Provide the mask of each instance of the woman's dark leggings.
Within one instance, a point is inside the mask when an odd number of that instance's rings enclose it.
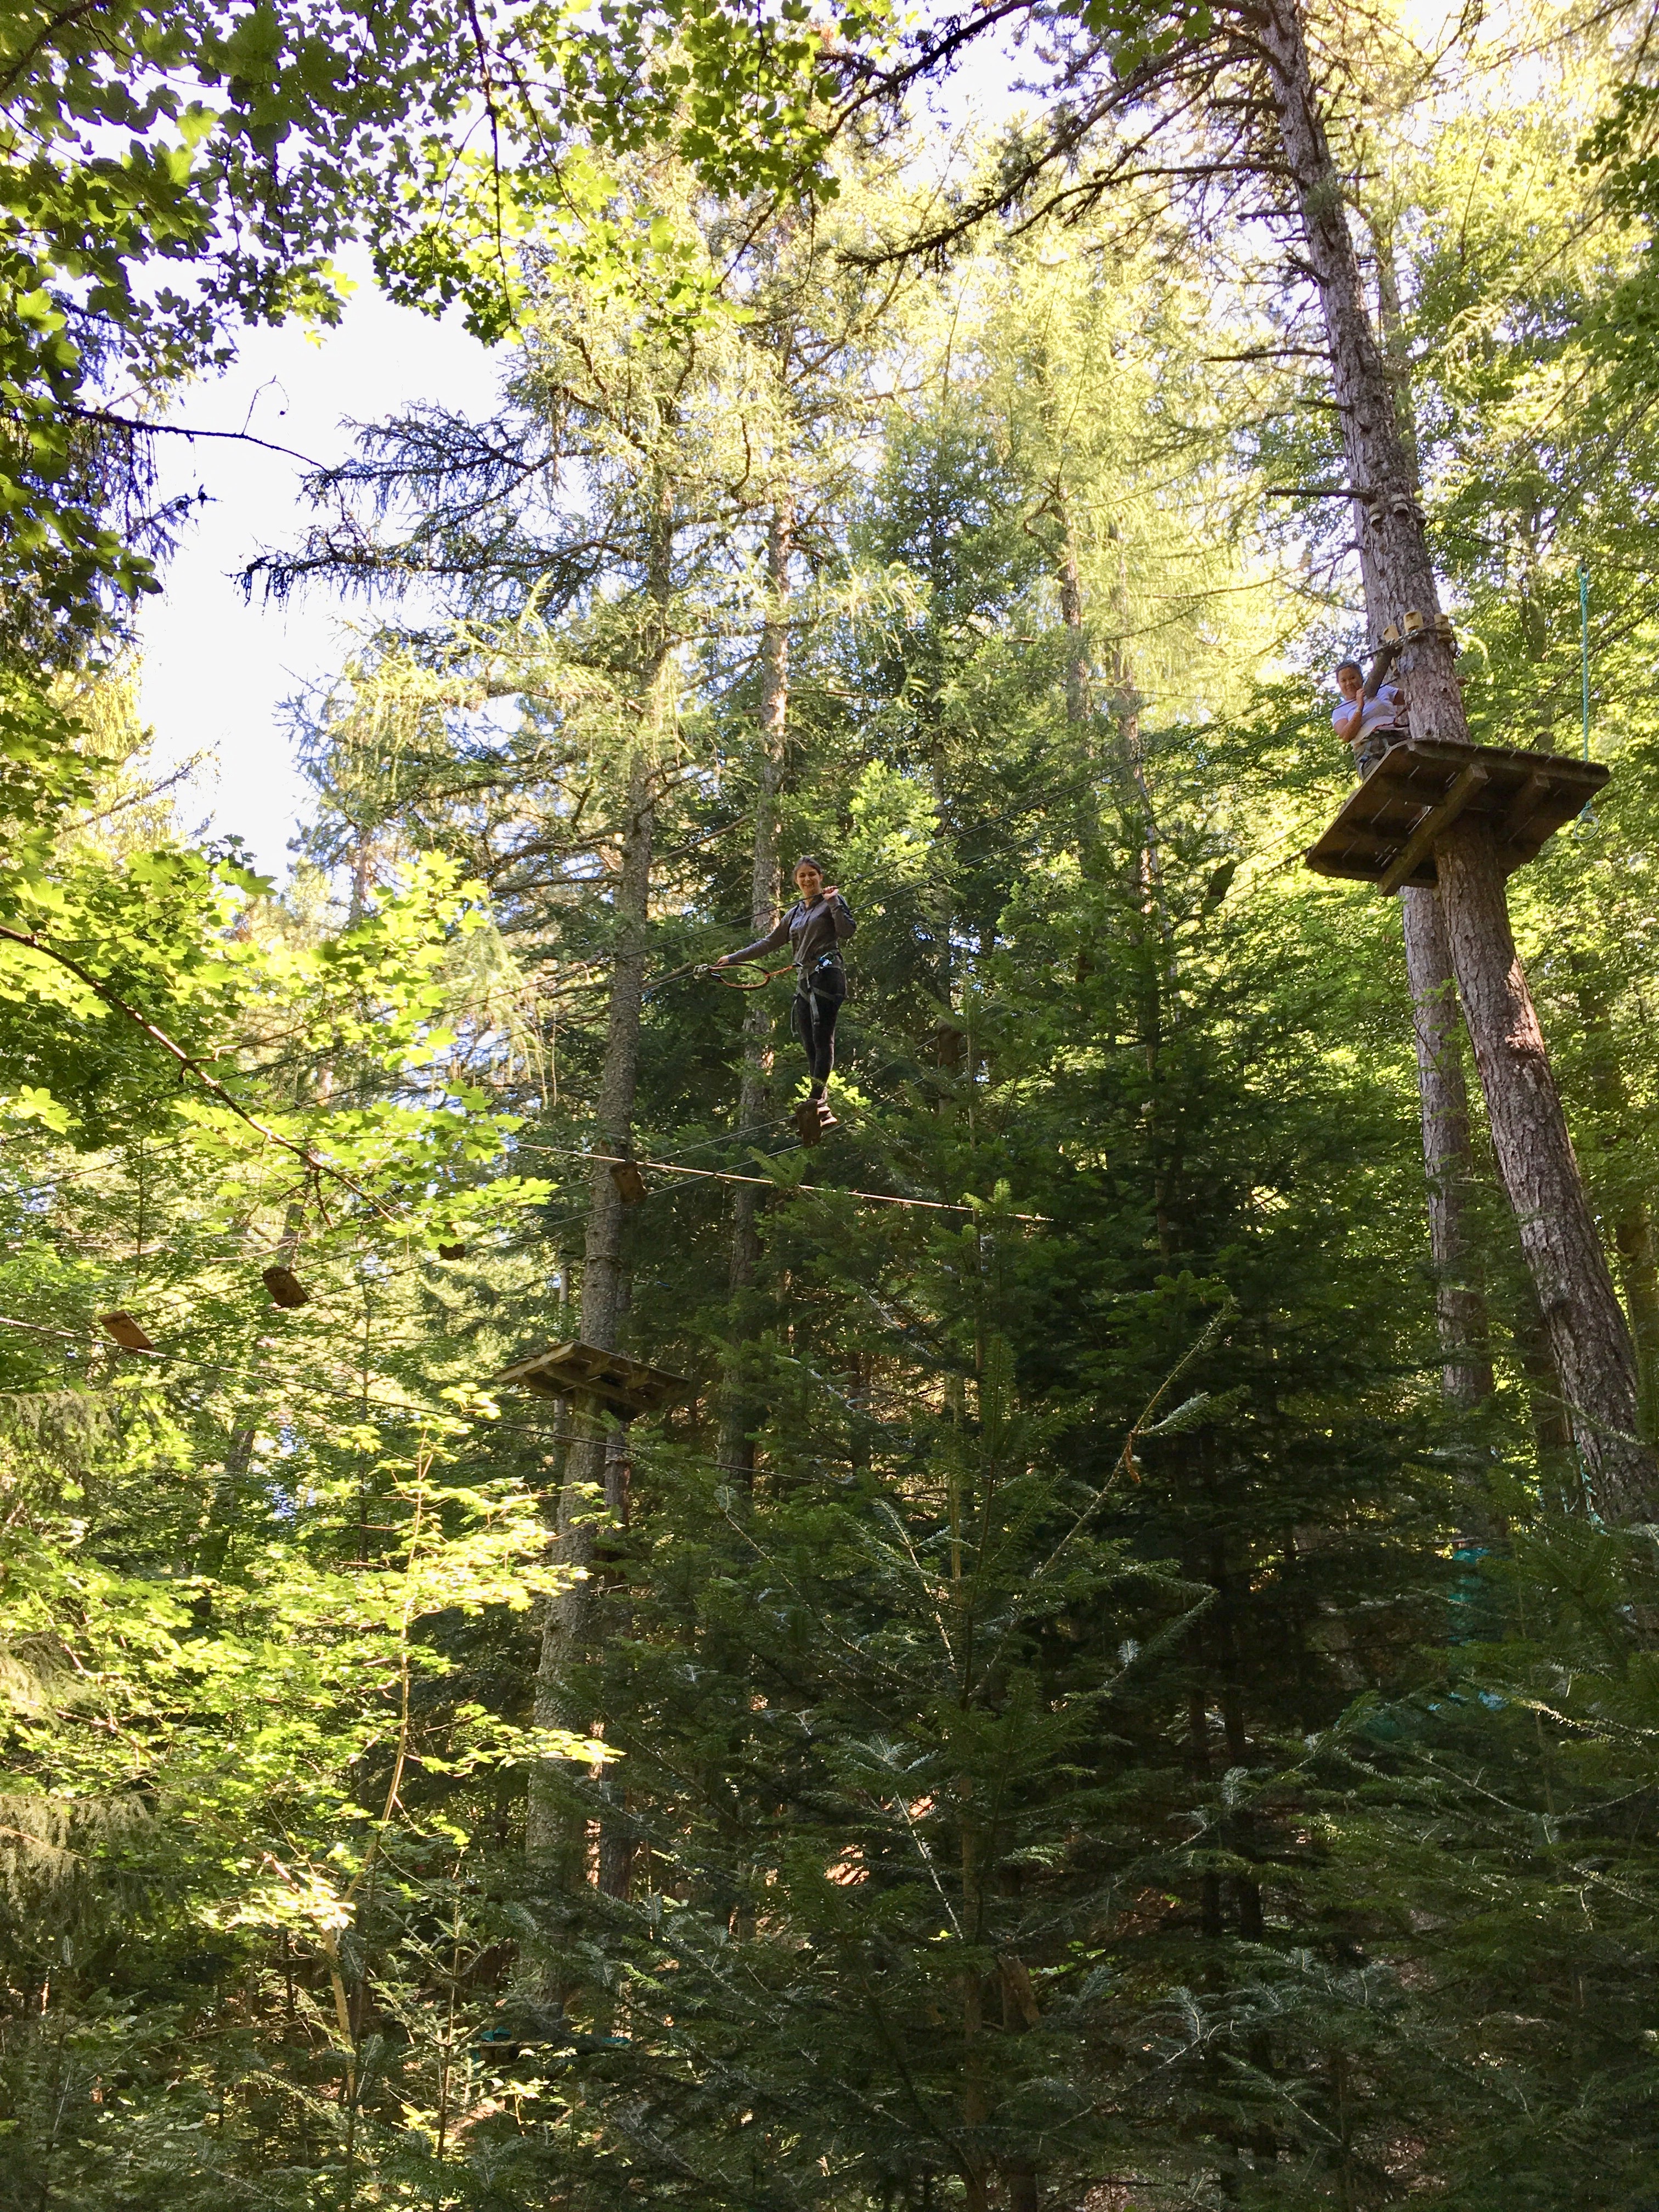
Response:
[[[823,1087],[834,1066],[836,1025],[842,1000],[814,992],[797,992],[792,1011],[792,1024],[805,1048],[810,1078],[815,1090]]]

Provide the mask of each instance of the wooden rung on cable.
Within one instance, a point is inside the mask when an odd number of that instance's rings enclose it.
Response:
[[[116,1310],[96,1316],[100,1327],[124,1350],[142,1352],[154,1352],[156,1348],[142,1327],[131,1315],[124,1310]]]
[[[691,1388],[688,1381],[613,1352],[605,1351],[576,1340],[552,1346],[514,1363],[491,1379],[492,1387],[518,1387],[537,1395],[551,1398],[590,1397],[625,1421],[658,1411]]]
[[[641,1203],[648,1194],[647,1186],[639,1167],[632,1159],[623,1158],[612,1163],[610,1167],[610,1173],[623,1206]]]
[[[262,1271],[262,1279],[274,1304],[285,1310],[295,1310],[309,1303],[309,1294],[289,1268],[281,1264],[273,1264]]]

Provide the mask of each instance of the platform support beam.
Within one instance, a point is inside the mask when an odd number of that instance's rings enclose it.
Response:
[[[1577,1164],[1525,973],[1513,941],[1497,842],[1489,825],[1466,817],[1450,829],[1435,848],[1440,896],[1455,977],[1486,1099],[1499,1172],[1510,1202],[1597,1510],[1611,1522],[1650,1518],[1659,1504],[1659,1468],[1638,1432],[1637,1374],[1633,1350]]]
[[[1407,970],[1412,999],[1432,1264],[1445,1399],[1451,1404],[1468,1409],[1492,1396],[1494,1388],[1487,1312],[1468,1216],[1473,1167],[1468,1102],[1461,1049],[1462,1027],[1444,918],[1436,890],[1408,886],[1400,896]]]

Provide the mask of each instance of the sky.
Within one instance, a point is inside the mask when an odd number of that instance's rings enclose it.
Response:
[[[207,495],[164,573],[165,590],[141,611],[141,713],[155,732],[152,757],[163,773],[195,755],[206,757],[180,807],[186,828],[240,835],[262,871],[283,878],[307,789],[294,768],[283,702],[329,680],[349,653],[349,625],[366,620],[366,607],[315,589],[284,608],[244,594],[240,574],[258,552],[297,544],[310,517],[301,494],[305,464],[236,441],[166,436],[157,441],[162,494]],[[441,322],[393,306],[376,292],[366,267],[348,267],[359,283],[337,331],[311,335],[296,327],[245,331],[234,367],[184,392],[167,421],[195,430],[244,431],[325,465],[345,458],[352,445],[351,422],[371,422],[421,399],[480,416],[491,411],[499,380],[510,363],[507,348],[487,352],[452,316]],[[994,125],[1024,100],[1010,91],[1008,52],[989,40],[926,106],[942,132],[957,130],[969,114]]]
[[[234,441],[158,439],[162,492],[208,495],[165,571],[165,590],[140,615],[142,714],[155,732],[153,758],[164,771],[198,753],[211,757],[183,807],[191,830],[207,815],[219,832],[240,834],[263,871],[283,877],[305,789],[294,768],[282,713],[285,700],[331,677],[349,648],[344,624],[364,620],[365,608],[319,590],[282,607],[244,596],[240,573],[259,550],[296,544],[307,525],[303,463]],[[366,281],[353,295],[337,331],[311,335],[294,326],[245,333],[239,361],[225,375],[189,387],[167,419],[195,430],[241,430],[321,463],[338,460],[351,450],[350,421],[370,422],[427,398],[473,414],[489,412],[506,360],[471,339],[455,317],[439,322],[390,304]]]

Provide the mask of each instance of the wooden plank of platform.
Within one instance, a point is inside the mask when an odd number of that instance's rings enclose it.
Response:
[[[1335,878],[1369,882],[1388,893],[1407,885],[1432,887],[1436,881],[1433,846],[1457,818],[1483,820],[1492,827],[1505,873],[1533,860],[1552,836],[1577,816],[1609,777],[1606,764],[1516,749],[1478,746],[1446,740],[1411,739],[1392,748],[1350,795],[1339,813],[1304,858],[1310,870]]]
[[[516,1362],[491,1379],[494,1386],[522,1388],[533,1395],[552,1398],[589,1396],[625,1421],[659,1411],[691,1387],[686,1380],[622,1355],[575,1340],[552,1346]]]
[[[1503,842],[1512,843],[1520,839],[1548,793],[1550,781],[1546,775],[1535,772],[1528,777],[1511,802],[1500,834]]]
[[[1408,879],[1426,855],[1431,857],[1437,842],[1465,810],[1488,780],[1488,771],[1478,763],[1472,763],[1463,769],[1444,798],[1425,815],[1379,878],[1378,889],[1389,896]]]

